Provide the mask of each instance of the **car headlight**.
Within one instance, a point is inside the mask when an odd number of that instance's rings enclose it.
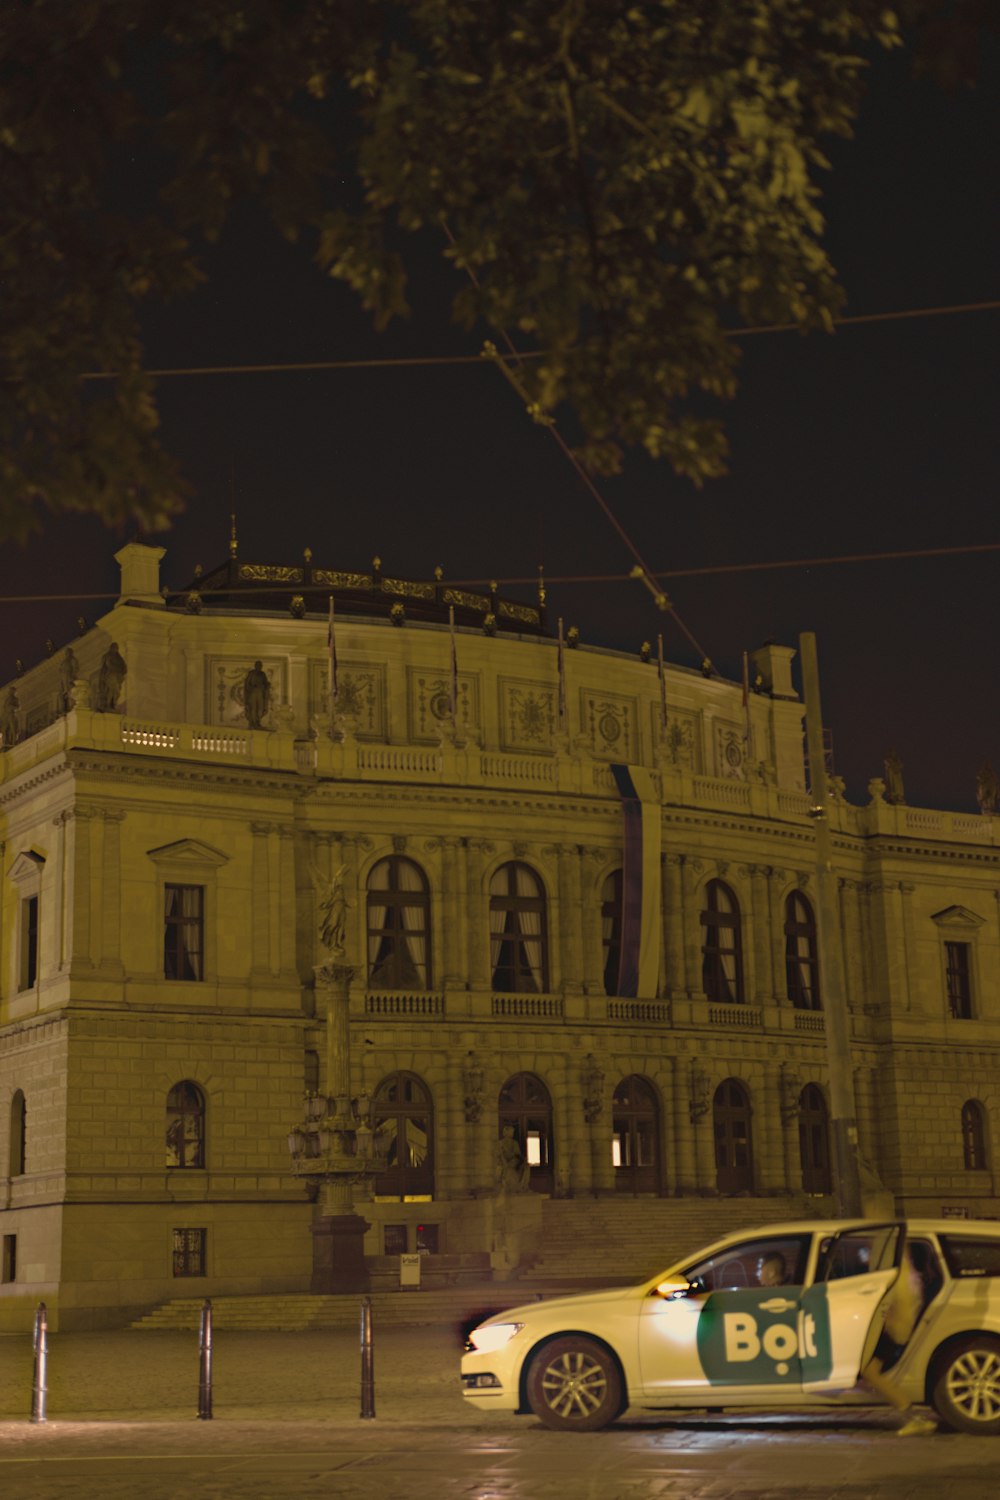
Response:
[[[487,1352],[495,1350],[504,1345],[519,1332],[523,1325],[515,1322],[483,1325],[470,1332],[469,1341],[478,1352]]]

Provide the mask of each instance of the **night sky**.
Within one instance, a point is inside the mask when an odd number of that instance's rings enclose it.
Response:
[[[459,367],[182,378],[160,382],[165,442],[180,458],[195,493],[188,510],[158,542],[168,549],[161,576],[173,588],[225,558],[233,509],[237,511],[241,559],[290,564],[309,546],[318,565],[363,569],[377,553],[387,570],[424,577],[439,563],[450,580],[573,574],[627,573],[633,560],[544,429],[533,425],[499,372],[485,364]],[[1000,460],[995,434],[1000,383],[1000,313],[986,312],[841,328],[833,336],[774,333],[744,339],[740,394],[725,412],[732,448],[730,476],[699,492],[662,466],[630,453],[623,476],[599,485],[653,571],[998,542]],[[738,677],[741,652],[771,638],[793,645],[803,629],[817,632],[826,722],[850,800],[862,802],[890,747],[903,759],[907,801],[918,806],[975,809],[975,772],[985,758],[1000,769],[1000,697],[996,670],[1000,553],[877,562],[665,580],[678,613],[724,675]],[[908,58],[877,61],[854,142],[826,142],[835,168],[823,181],[829,248],[848,295],[847,315],[978,302],[1000,297],[995,226],[1000,222],[1000,62],[995,49],[977,89],[950,96],[911,78]],[[247,210],[205,259],[210,281],[195,297],[147,325],[150,367],[478,353],[484,335],[452,327],[447,309],[455,284],[429,241],[417,247],[412,320],[377,336],[351,297]],[[0,593],[115,591],[119,574],[111,555],[126,537],[85,518],[51,521],[29,547],[6,546],[0,562]],[[584,642],[632,650],[662,629],[668,660],[698,665],[689,643],[638,582],[549,585],[550,619],[578,625]],[[98,617],[100,603],[4,605],[0,678],[74,635],[75,616]]]

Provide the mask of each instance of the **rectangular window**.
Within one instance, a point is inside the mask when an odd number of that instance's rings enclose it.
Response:
[[[165,889],[164,952],[164,976],[168,979],[187,981],[199,981],[203,979],[204,887],[198,886],[167,884]]]
[[[203,1228],[176,1228],[172,1231],[173,1247],[173,1277],[203,1277],[206,1273],[207,1230]]]
[[[970,945],[962,942],[945,942],[947,995],[950,1014],[956,1018],[967,1019],[972,1017],[971,979],[970,968]]]
[[[384,1229],[384,1254],[389,1255],[401,1255],[408,1253],[407,1234],[407,1224],[385,1224]]]
[[[2,1283],[7,1284],[16,1282],[17,1268],[17,1236],[13,1234],[4,1234],[3,1239],[2,1266]]]
[[[20,930],[20,961],[19,990],[24,991],[34,987],[37,980],[39,899],[36,894],[22,900],[20,910],[21,925]]]
[[[417,1224],[416,1229],[416,1248],[418,1254],[437,1254],[439,1250],[439,1224],[433,1224]]]

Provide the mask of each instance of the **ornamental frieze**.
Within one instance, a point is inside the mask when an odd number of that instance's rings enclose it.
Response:
[[[408,672],[408,707],[411,739],[438,742],[442,729],[450,729],[452,714],[452,680],[449,671],[429,672],[421,668],[409,667]],[[456,682],[455,722],[458,730],[467,733],[477,730],[480,724],[479,701],[479,684],[478,675],[459,671]]]
[[[550,751],[557,718],[556,687],[512,679],[499,678],[501,739],[503,748],[530,751]]]
[[[666,734],[662,735],[661,720],[662,711],[658,703],[653,703],[651,709],[654,745],[658,745],[662,738],[667,765],[699,775],[702,769],[700,718],[696,713],[668,708]]]
[[[635,762],[638,758],[636,727],[636,704],[633,698],[582,689],[580,695],[582,724],[593,755],[624,763]]]
[[[362,664],[338,660],[337,681],[337,712],[350,722],[353,732],[360,738],[386,738],[386,673],[384,664]],[[329,711],[329,668],[327,662],[314,660],[309,663],[309,696],[311,715],[325,717]]]
[[[747,768],[744,738],[741,729],[737,726],[717,721],[714,725],[715,774],[719,779],[747,780]]]

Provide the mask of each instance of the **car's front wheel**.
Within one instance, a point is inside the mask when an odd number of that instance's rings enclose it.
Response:
[[[527,1398],[532,1411],[548,1427],[561,1430],[592,1431],[606,1426],[618,1416],[622,1407],[622,1379],[616,1362],[607,1350],[593,1340],[580,1336],[568,1336],[549,1342],[533,1359],[527,1379]]]
[[[982,1435],[1000,1435],[1000,1344],[987,1338],[970,1337],[950,1347],[936,1371],[932,1397],[934,1408],[948,1427],[965,1432]]]

